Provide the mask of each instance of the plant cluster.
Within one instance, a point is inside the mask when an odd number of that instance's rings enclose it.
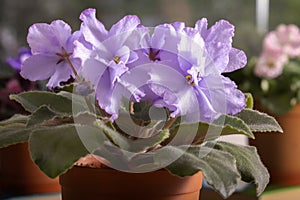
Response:
[[[54,21],[50,24],[40,23],[32,25],[29,30],[27,40],[33,54],[23,62],[20,73],[23,77],[32,81],[48,79],[47,87],[52,91],[32,91],[11,95],[10,98],[20,103],[29,114],[25,115],[16,115],[0,123],[0,148],[16,143],[28,141],[32,158],[42,171],[50,177],[55,177],[65,172],[84,156],[92,154],[108,166],[119,170],[131,172],[145,172],[166,168],[170,173],[180,176],[190,176],[201,170],[207,183],[226,197],[235,191],[239,180],[257,183],[257,193],[261,194],[269,180],[268,171],[263,165],[254,147],[244,146],[218,141],[219,135],[242,134],[254,139],[253,131],[282,131],[279,125],[272,117],[252,109],[252,95],[241,93],[234,82],[221,74],[245,67],[246,59],[244,52],[232,47],[232,39],[234,35],[234,26],[225,20],[219,21],[209,28],[206,18],[196,22],[195,27],[186,27],[183,22],[158,25],[152,29],[141,25],[138,16],[126,16],[108,30],[96,17],[96,9],[87,9],[81,13],[80,18],[82,22],[80,29],[72,33],[70,26],[61,20]]]
[[[240,71],[235,80],[243,91],[252,93],[258,102],[261,108],[271,113],[278,115],[286,114],[289,111],[300,101],[300,31],[298,27],[292,24],[288,25],[281,24],[274,30],[269,32],[265,37],[263,41],[263,45],[261,54],[258,58],[254,58],[249,62],[249,66]]]

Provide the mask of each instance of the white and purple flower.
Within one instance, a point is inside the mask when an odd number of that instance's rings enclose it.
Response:
[[[168,108],[171,112],[171,117],[186,116],[186,121],[203,121],[210,122],[222,114],[236,114],[245,107],[245,98],[242,92],[238,90],[236,84],[228,78],[224,77],[222,73],[231,72],[245,66],[246,62],[246,57],[243,51],[236,49],[232,47],[232,38],[234,34],[234,26],[224,20],[219,21],[215,25],[208,29],[206,19],[199,20],[194,27],[187,27],[181,22],[159,25],[155,27],[152,34],[149,28],[141,26],[138,16],[126,16],[107,30],[103,24],[97,19],[95,9],[87,9],[81,13],[80,18],[82,22],[80,31],[72,35],[70,27],[62,21],[55,21],[50,24],[36,24],[29,29],[28,40],[33,56],[26,60],[22,66],[21,75],[31,80],[38,80],[50,78],[48,87],[59,86],[60,82],[65,81],[71,76],[75,76],[74,70],[88,82],[92,84],[100,107],[111,115],[111,120],[115,120],[118,116],[121,100],[124,96],[131,101],[150,100],[155,106]]]

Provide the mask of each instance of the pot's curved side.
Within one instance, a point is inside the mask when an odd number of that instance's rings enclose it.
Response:
[[[200,190],[202,186],[202,171],[190,177],[181,178],[170,174],[167,170],[162,170],[146,173],[130,173],[122,172],[111,169],[97,169],[75,166],[64,174],[60,176],[60,183],[62,187],[62,199],[65,200],[99,199],[111,200],[128,199],[158,200],[156,199],[165,200],[199,200]]]
[[[299,129],[300,121],[300,104],[297,104],[290,112],[284,115],[279,116],[275,116],[275,117],[283,129],[284,133],[259,133],[255,134],[255,140],[250,140],[250,144],[256,146],[260,155],[262,160],[268,169],[270,173],[271,177],[270,182],[271,184],[290,185],[296,185],[300,184],[300,161],[299,157],[300,153],[300,127]]]
[[[13,195],[42,193],[59,192],[60,188],[58,178],[52,179],[43,174],[39,168],[34,164],[30,157],[28,150],[28,143],[21,143],[19,144],[13,145],[6,148],[0,149],[0,193],[5,194],[13,194]]]

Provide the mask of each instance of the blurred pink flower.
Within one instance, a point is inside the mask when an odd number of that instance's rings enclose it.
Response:
[[[261,54],[257,61],[254,71],[255,74],[260,77],[271,78],[275,78],[282,74],[285,63],[286,65],[290,58],[300,57],[300,30],[297,26],[292,24],[288,25],[280,24],[275,30],[268,33],[265,37],[263,43],[263,49]]]
[[[269,51],[270,48],[273,51],[279,51],[288,56],[292,58],[300,56],[300,32],[299,28],[295,25],[291,24],[292,25],[287,25],[281,24],[275,29],[277,30],[272,31],[266,35],[263,45],[263,51]]]
[[[288,62],[288,58],[286,54],[282,54],[281,52],[276,51],[272,51],[268,50],[270,51],[263,52],[259,58],[258,58],[254,71],[255,74],[260,77],[273,78],[275,78],[282,74],[283,69],[285,64]]]

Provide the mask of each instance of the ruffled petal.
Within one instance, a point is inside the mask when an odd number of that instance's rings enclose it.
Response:
[[[244,52],[244,51],[238,49],[232,48],[229,53],[229,62],[227,66],[224,71],[225,73],[232,72],[239,69],[244,67],[245,66],[247,62],[247,58],[245,53]]]
[[[204,37],[205,42],[206,46],[206,49],[208,53],[206,61],[205,75],[218,72],[220,73],[224,72],[225,69],[229,62],[229,53],[232,47],[232,38],[234,34],[234,26],[228,22],[224,20],[220,20],[208,30],[206,37]]]
[[[112,26],[109,32],[110,35],[116,35],[120,33],[129,31],[134,29],[140,24],[140,20],[137,16],[133,15],[128,15],[126,16],[120,20],[115,24]]]
[[[80,18],[82,20],[81,29],[82,32],[86,41],[90,42],[92,44],[97,47],[97,46],[101,46],[103,44],[101,42],[106,39],[108,33],[104,26],[101,22],[97,20],[96,15],[96,10],[94,9],[86,9],[81,13]]]
[[[53,32],[53,26],[52,28],[49,24],[43,23],[36,23],[29,28],[29,32],[27,37],[27,41],[31,49],[33,54],[41,53],[46,54],[53,54],[53,55],[57,52],[61,52],[61,47],[60,42],[57,37]]]
[[[137,26],[141,23],[138,17],[133,15],[127,15],[111,27],[110,31],[109,32],[109,37],[104,41],[105,47],[106,45],[110,52],[115,52],[121,47],[125,45],[126,41],[129,40],[132,46],[138,46],[132,44],[132,40],[129,39],[129,37],[133,37],[138,40],[136,42],[138,43],[140,39],[138,39],[139,37],[138,32],[136,32],[136,30]]]
[[[203,18],[199,20],[195,23],[195,29],[199,31],[199,32],[203,38],[206,38],[207,35],[208,23],[206,18]]]
[[[68,40],[71,35],[72,29],[71,31],[71,27],[68,24],[61,20],[55,20],[50,24],[51,30],[52,28],[52,33],[54,34],[58,41],[60,47],[66,47],[66,44]]]
[[[48,89],[49,88],[53,88],[61,85],[59,84],[62,82],[68,81],[71,77],[72,71],[68,64],[69,63],[63,62],[61,63],[60,63],[56,66],[56,70],[54,74],[52,75],[47,84]]]
[[[237,85],[232,81],[228,78],[221,75],[215,74],[204,77],[203,76],[203,80],[200,83],[199,87],[201,91],[203,91],[208,98],[213,108],[217,113],[226,114],[235,114],[239,112],[243,109],[244,109],[246,105],[245,96],[241,91],[237,89]]]

